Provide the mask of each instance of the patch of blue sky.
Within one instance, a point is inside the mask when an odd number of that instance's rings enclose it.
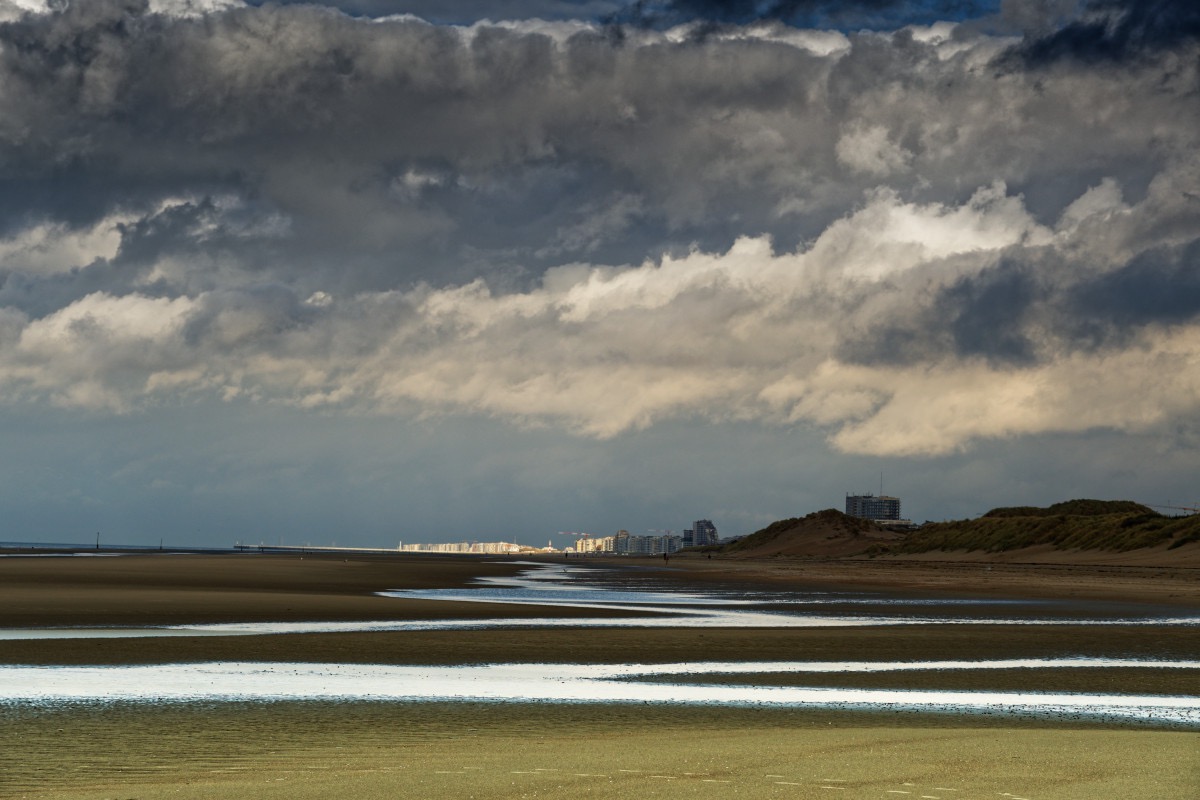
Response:
[[[277,5],[325,5],[352,16],[376,18],[409,14],[439,25],[469,25],[483,21],[545,20],[550,21],[578,21],[604,25],[614,23],[657,29],[699,23],[746,25],[762,21],[776,21],[793,27],[848,32],[863,30],[893,30],[911,25],[928,25],[938,22],[957,22],[995,17],[1001,13],[1001,0],[853,0],[846,2],[826,0],[661,0],[652,3],[627,0],[476,0],[448,4],[434,0],[274,0]],[[249,0],[248,5],[265,5],[265,0]]]

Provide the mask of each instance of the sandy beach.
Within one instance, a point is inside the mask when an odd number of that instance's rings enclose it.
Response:
[[[951,723],[748,710],[604,707],[432,705],[274,705],[215,708],[106,708],[102,713],[67,710],[6,724],[0,737],[6,753],[21,753],[6,765],[6,796],[79,800],[273,798],[614,798],[895,798],[1078,800],[1101,798],[1189,798],[1197,784],[1196,733]]]
[[[477,616],[478,608],[467,604],[407,602],[403,606],[374,593],[394,588],[444,588],[468,586],[477,578],[513,575],[525,567],[511,559],[471,556],[290,554],[150,554],[35,558],[18,551],[0,560],[0,626],[167,624],[242,621],[343,620]],[[931,596],[947,593],[1004,598],[1084,598],[1200,607],[1200,566],[1163,563],[1018,563],[980,558],[811,560],[710,558],[680,554],[665,562],[656,558],[531,558],[534,563],[651,568],[661,579],[739,587],[862,589]],[[498,611],[507,616],[534,616],[543,612],[515,605]]]
[[[1172,604],[1195,608],[1200,605],[1200,552],[1195,548],[1126,553],[1067,553],[1033,548],[1002,554],[965,553],[850,559],[743,559],[685,554],[672,557],[667,566],[684,581],[743,582],[751,584],[820,586],[918,593],[952,592],[968,596],[1022,598],[1084,598]]]
[[[520,704],[287,702],[283,703],[5,707],[0,746],[6,762],[0,795],[26,797],[322,797],[335,790],[348,797],[697,797],[813,797],[998,797],[1185,797],[1200,781],[1198,733],[1091,721],[774,709]],[[410,631],[125,639],[21,640],[0,642],[0,664],[97,665],[262,661],[377,664],[556,663],[667,663],[703,660],[911,660],[1068,657],[1200,658],[1200,639],[1194,627],[1080,626],[965,625],[851,628],[556,628]],[[504,616],[517,620],[546,615],[544,607],[386,598],[373,594],[384,589],[466,587],[477,577],[513,575],[527,566],[497,559],[412,556],[142,554],[112,557],[0,558],[0,627],[105,626],[264,621],[452,619]],[[1187,568],[903,562],[733,562],[673,557],[669,564],[634,559],[615,563],[684,587],[862,589],[934,597],[968,594],[1015,599],[1044,598],[1171,613],[1197,609],[1195,575]],[[1193,672],[1165,669],[1094,671],[1024,669],[824,676],[831,686],[1196,695]],[[787,685],[788,677],[761,675],[711,680]],[[582,609],[557,608],[554,615],[586,614]]]

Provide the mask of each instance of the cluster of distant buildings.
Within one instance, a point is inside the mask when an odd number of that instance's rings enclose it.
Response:
[[[506,542],[483,542],[473,541],[469,542],[405,544],[400,544],[398,549],[403,552],[444,553],[467,554],[501,554],[505,555],[542,552],[559,552],[553,547],[540,548]]]
[[[678,536],[672,531],[654,531],[657,535],[634,535],[625,530],[620,530],[612,536],[594,537],[589,534],[580,534],[573,548],[567,548],[565,552],[579,554],[654,555],[670,554],[686,547],[714,545],[720,540],[717,529],[710,519],[696,520],[692,529],[684,529]]]
[[[694,522],[692,528],[679,531],[649,531],[650,535],[637,535],[621,529],[611,536],[597,536],[587,533],[574,533],[564,534],[577,537],[574,545],[561,550],[550,544],[542,548],[507,542],[467,542],[412,544],[400,544],[399,551],[411,552],[504,555],[546,553],[565,553],[569,555],[603,554],[655,556],[672,554],[684,548],[719,544],[718,530],[711,520],[701,519]],[[845,515],[866,519],[891,528],[913,527],[912,522],[902,517],[900,497],[869,493],[859,494],[847,493],[845,499]]]
[[[693,527],[676,534],[672,531],[652,531],[655,535],[634,535],[623,529],[611,536],[597,537],[587,533],[569,534],[577,537],[575,544],[562,550],[550,545],[541,548],[506,542],[468,542],[399,544],[398,549],[403,552],[503,555],[548,553],[587,554],[648,555],[653,556],[673,553],[685,547],[717,544],[719,540],[717,529],[711,520],[695,520]]]

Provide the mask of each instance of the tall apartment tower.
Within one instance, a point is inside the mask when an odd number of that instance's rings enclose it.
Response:
[[[709,520],[696,520],[693,526],[693,546],[700,546],[718,544],[718,533],[714,524]]]
[[[847,494],[846,499],[845,513],[849,516],[875,520],[901,520],[901,500],[897,497],[868,494],[857,495]]]

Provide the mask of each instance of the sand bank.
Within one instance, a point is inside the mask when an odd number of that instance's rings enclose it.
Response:
[[[1004,554],[994,559],[975,552],[922,557],[831,559],[743,559],[686,554],[672,556],[667,564],[660,559],[603,559],[604,563],[636,563],[666,567],[662,575],[674,575],[681,581],[850,589],[864,589],[926,595],[953,593],[968,596],[1007,598],[1095,599],[1168,604],[1200,609],[1200,569],[1197,565],[1160,563],[1071,563],[1069,554]],[[1023,556],[1031,562],[1013,562],[1006,558]]]
[[[5,753],[2,793],[23,797],[85,798],[368,797],[724,797],[965,798],[1185,797],[1200,781],[1196,733],[1121,729],[1109,724],[923,714],[607,705],[292,703],[139,706],[120,704],[0,709],[0,753]],[[1080,656],[1200,659],[1200,639],[1193,628],[1106,627],[970,625],[796,629],[563,629],[436,631],[118,640],[9,641],[0,643],[0,661],[11,664],[155,664],[230,660],[391,664],[679,662],[697,660],[909,660]],[[513,575],[524,566],[473,557],[145,556],[104,559],[0,559],[0,626],[160,624],[248,621],[338,620],[543,615],[545,608],[381,598],[380,588],[459,588],[481,575]],[[654,576],[724,587],[856,587],[935,596],[968,591],[996,597],[1084,597],[1197,607],[1187,571],[1134,571],[892,563],[736,563],[676,558]],[[838,684],[872,687],[1129,692],[1194,695],[1190,672],[1169,669],[1029,670],[902,672],[844,678]],[[786,685],[788,677],[743,675],[725,679]],[[622,560],[620,566],[652,566],[650,561]]]
[[[404,611],[374,593],[389,588],[440,588],[466,586],[476,577],[515,574],[522,567],[492,559],[465,557],[451,558],[432,555],[354,556],[240,553],[215,555],[129,554],[106,558],[0,558],[0,626],[101,625],[139,625],[257,621],[389,619]],[[428,612],[452,616],[459,612],[448,605],[436,612],[416,604],[409,606],[417,618]],[[531,613],[529,609],[515,608],[505,611],[515,616]],[[478,612],[463,608],[464,616]]]
[[[277,704],[206,708],[114,706],[100,712],[77,709],[6,719],[0,729],[0,752],[23,754],[5,770],[5,789],[18,797],[184,799],[374,797],[470,798],[586,797],[624,799],[838,797],[845,800],[991,797],[1068,800],[1120,797],[1129,800],[1190,796],[1197,782],[1196,734],[1054,725],[1013,725],[978,719],[971,723],[931,717],[858,716],[766,710],[598,706],[382,705]]]

